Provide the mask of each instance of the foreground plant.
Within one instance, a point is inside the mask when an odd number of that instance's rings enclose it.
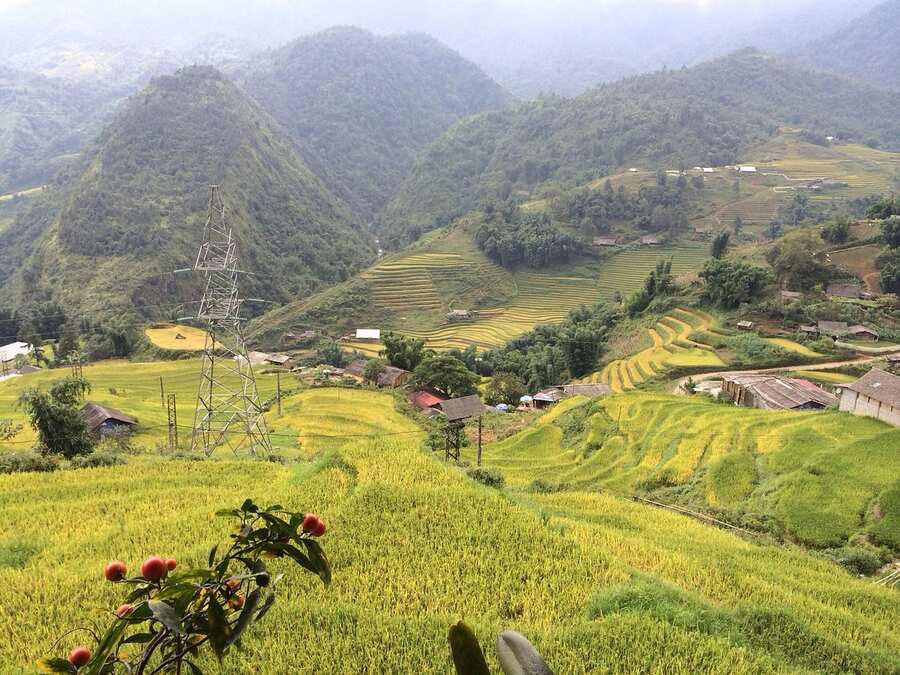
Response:
[[[110,612],[115,618],[102,636],[92,629],[82,628],[93,636],[93,649],[83,646],[75,647],[66,658],[52,657],[40,659],[37,664],[43,672],[100,675],[123,673],[130,675],[152,675],[163,672],[202,674],[194,659],[208,646],[220,661],[231,647],[237,645],[250,625],[263,618],[275,601],[275,588],[284,574],[271,575],[262,558],[287,557],[319,577],[326,586],[331,582],[330,566],[319,544],[314,538],[324,534],[326,526],[315,514],[289,512],[276,505],[261,510],[248,498],[239,509],[219,511],[216,515],[234,517],[240,522],[229,549],[219,557],[216,546],[209,552],[207,567],[177,571],[178,563],[175,559],[152,556],[142,562],[140,576],[128,577],[126,563],[116,560],[106,564],[103,573],[108,581],[131,586],[125,602]]]

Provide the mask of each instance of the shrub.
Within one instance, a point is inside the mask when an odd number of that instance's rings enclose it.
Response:
[[[547,494],[561,492],[569,489],[569,484],[565,483],[555,483],[543,480],[544,479],[536,479],[529,484],[527,488],[527,492]]]
[[[75,469],[95,468],[100,467],[121,465],[126,464],[125,458],[107,451],[98,450],[86,455],[75,456],[70,462],[70,468]]]
[[[492,488],[499,489],[503,487],[505,483],[504,477],[499,470],[491,468],[476,467],[467,470],[467,475],[474,480],[487,486]]]
[[[879,555],[875,551],[857,546],[846,546],[841,548],[827,551],[826,555],[852,573],[867,576],[875,573],[883,564]]]
[[[13,453],[0,455],[0,473],[41,472],[50,472],[58,469],[58,463],[54,458],[43,456],[33,452],[24,452],[22,453]]]

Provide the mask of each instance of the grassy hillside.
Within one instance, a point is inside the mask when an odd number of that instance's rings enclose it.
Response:
[[[30,672],[29,664],[69,627],[83,624],[119,602],[119,588],[103,582],[98,571],[106,559],[121,558],[133,564],[152,552],[177,557],[183,565],[201,562],[212,543],[227,537],[229,524],[209,515],[218,508],[238,504],[246,497],[320,513],[330,526],[322,542],[334,567],[334,583],[326,591],[277,560],[271,563],[289,574],[270,614],[221,665],[203,664],[218,672],[450,672],[446,626],[462,617],[477,631],[493,669],[498,669],[491,642],[499,630],[512,627],[527,634],[558,672],[649,672],[772,673],[804,671],[886,673],[897,670],[900,644],[893,628],[900,615],[892,592],[848,575],[836,566],[795,550],[759,546],[685,517],[592,491],[539,495],[504,494],[479,486],[400,435],[397,423],[376,421],[390,418],[394,402],[385,394],[372,394],[364,404],[375,426],[348,424],[363,403],[326,389],[301,394],[296,423],[395,435],[333,443],[316,463],[287,466],[263,462],[218,461],[191,463],[132,458],[132,465],[45,475],[0,476],[0,582],[32,601],[0,614],[0,655],[10,672]],[[69,635],[58,647],[62,651],[83,638]]]
[[[0,249],[17,251],[20,257],[0,272],[0,283],[8,281],[0,297],[17,305],[43,293],[74,309],[97,314],[135,316],[135,306],[185,299],[191,286],[171,277],[172,270],[191,266],[201,237],[210,183],[220,184],[231,225],[234,229],[242,268],[261,273],[244,281],[244,293],[276,301],[347,277],[374,254],[367,234],[353,225],[348,209],[308,170],[278,126],[232,84],[211,68],[193,67],[153,81],[144,91],[132,97],[88,153],[65,187],[38,198],[0,236]]]
[[[740,522],[779,533],[787,539],[818,547],[838,546],[855,534],[869,532],[881,543],[896,548],[900,545],[899,515],[888,497],[900,469],[900,460],[895,452],[900,432],[880,422],[836,412],[774,412],[722,406],[707,399],[635,393],[607,398],[596,404],[573,400],[559,406],[532,428],[485,448],[486,465],[500,469],[509,483],[523,488],[538,478],[551,483],[565,483],[576,489],[602,489],[625,495],[642,488],[666,502],[722,511]]]
[[[898,96],[823,74],[814,74],[759,52],[747,50],[693,68],[657,73],[602,86],[574,99],[544,98],[500,112],[485,114],[460,122],[431,146],[385,211],[385,221],[391,233],[429,229],[479,205],[482,201],[521,191],[530,192],[542,186],[574,187],[622,167],[646,165],[674,170],[683,166],[718,166],[735,163],[750,148],[774,136],[780,127],[791,126],[855,141],[878,140],[887,149],[899,150],[900,128],[891,112],[898,104]]]
[[[795,51],[793,55],[802,63],[849,77],[896,90],[900,89],[900,47],[895,37],[900,26],[900,2],[896,0],[887,0],[832,34],[815,41]]]
[[[318,172],[328,187],[368,220],[394,192],[412,166],[419,151],[462,117],[503,106],[512,98],[476,66],[431,37],[415,34],[380,37],[358,28],[340,27],[302,38],[258,58],[239,78],[241,85],[293,135],[306,161]]]

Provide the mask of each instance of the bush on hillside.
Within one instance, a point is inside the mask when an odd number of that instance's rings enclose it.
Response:
[[[78,456],[73,458],[70,463],[70,468],[75,469],[80,469],[113,466],[126,464],[127,460],[121,456],[107,451],[97,450],[89,454]]]
[[[54,458],[41,455],[35,452],[23,452],[19,453],[0,454],[0,474],[7,474],[25,472],[49,472],[54,471],[59,468],[58,462]]]
[[[494,468],[475,467],[467,470],[466,473],[468,477],[491,488],[500,489],[505,485],[505,478],[499,470]]]

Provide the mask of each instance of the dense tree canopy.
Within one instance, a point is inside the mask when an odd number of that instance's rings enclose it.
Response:
[[[44,454],[58,454],[68,459],[91,452],[95,444],[94,440],[89,434],[79,413],[79,405],[88,386],[87,382],[81,378],[70,377],[55,382],[48,392],[32,389],[24,390],[19,401],[28,414],[32,426],[38,434],[39,450]]]
[[[413,372],[426,356],[424,340],[388,331],[382,338],[383,348],[382,354],[392,366]]]
[[[711,304],[727,309],[733,309],[758,297],[772,281],[771,274],[763,268],[749,265],[742,262],[714,259],[707,262],[699,276],[705,281],[704,294],[704,299]]]
[[[436,390],[452,398],[470,395],[477,392],[478,375],[467,369],[464,363],[457,358],[447,354],[431,355],[420,363],[414,370],[414,379],[417,386],[431,388]]]
[[[520,266],[538,268],[569,261],[580,248],[577,241],[570,236],[561,232],[552,224],[548,215],[543,213],[524,213],[518,208],[512,207],[504,210],[491,211],[488,222],[483,223],[475,232],[474,237],[476,243],[490,259],[506,268],[514,268]]]

